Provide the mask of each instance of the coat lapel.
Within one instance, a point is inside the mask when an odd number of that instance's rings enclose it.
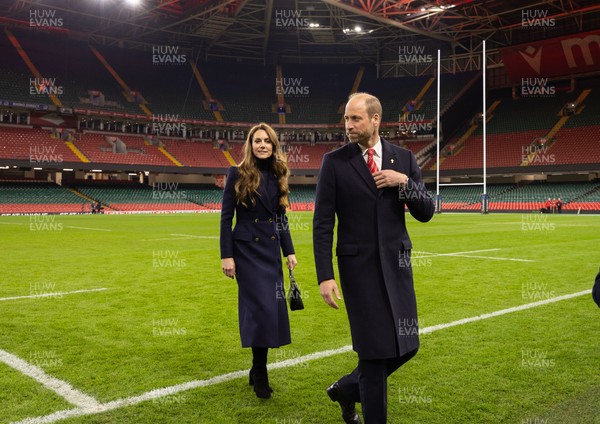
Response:
[[[399,159],[396,154],[396,153],[391,147],[390,143],[386,141],[382,138],[379,139],[382,145],[382,170],[390,169],[398,172],[399,163]],[[384,190],[379,190],[378,195],[382,195]]]
[[[376,194],[378,190],[374,181],[373,177],[370,172],[362,155],[361,148],[355,143],[351,143],[348,150],[350,158],[350,164],[355,170],[362,178],[371,190],[372,192]]]
[[[395,151],[391,147],[390,143],[385,140],[381,137],[382,149],[382,169],[390,169],[398,171],[400,163]]]

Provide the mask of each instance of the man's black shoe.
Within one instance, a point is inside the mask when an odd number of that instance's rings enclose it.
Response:
[[[326,391],[331,400],[340,404],[342,411],[342,417],[345,423],[350,424],[361,424],[360,418],[355,408],[355,402],[350,401],[345,398],[341,391],[339,387],[338,382],[336,382],[326,389]]]

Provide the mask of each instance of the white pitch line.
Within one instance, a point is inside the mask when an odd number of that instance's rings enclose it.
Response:
[[[170,234],[171,237],[160,238],[152,239],[145,239],[141,241],[167,241],[188,240],[193,238],[202,239],[219,239],[219,237],[217,236],[198,236],[183,234]]]
[[[415,252],[418,254],[422,254],[425,256],[415,256],[414,259],[424,258],[444,256],[463,257],[470,258],[474,258],[496,260],[510,261],[525,262],[537,262],[534,260],[516,258],[512,258],[496,257],[486,256],[468,255],[468,253],[484,252],[502,250],[500,249],[486,249],[484,250],[480,250],[463,252],[449,253],[438,254],[429,252]]]
[[[414,253],[424,254],[432,256],[445,256],[460,255],[464,254],[477,253],[502,250],[499,248],[494,248],[490,249],[476,250],[459,252],[443,253],[435,253],[420,251]]]
[[[4,222],[0,222],[0,224],[5,225],[26,225],[23,223],[14,223]]]
[[[478,321],[507,314],[525,310],[573,298],[582,296],[587,294],[591,294],[591,290],[585,290],[580,292],[565,295],[517,306],[473,317],[462,319],[448,323],[435,325],[433,326],[424,328],[419,334],[426,334],[443,329]]]
[[[54,292],[35,295],[19,296],[12,297],[0,298],[0,301],[5,301],[22,299],[33,298],[39,298],[52,297],[72,294],[101,291],[108,290],[107,288],[95,288],[97,289],[92,289],[78,290],[66,292]]]
[[[219,237],[217,236],[198,236],[186,234],[169,234],[172,236],[186,237],[190,238],[209,239],[219,239]]]
[[[121,399],[102,404],[59,411],[45,416],[28,418],[11,424],[50,424],[67,418],[91,415],[141,403],[149,400],[176,394],[182,391],[214,385],[247,376],[249,370],[242,370],[221,375],[205,380],[196,380],[147,392],[140,395]],[[419,332],[423,335],[448,328],[533,308],[589,294],[591,289],[579,292],[509,308],[473,317],[461,319],[453,322],[426,327]],[[289,367],[313,360],[320,359],[352,351],[352,345],[347,345],[340,348],[318,352],[295,358],[273,363],[267,366],[271,370]]]
[[[113,230],[109,229],[93,228],[86,227],[72,226],[65,226],[65,228],[79,229],[97,231],[101,231],[110,232]]]
[[[46,374],[44,370],[34,365],[30,364],[22,359],[10,353],[0,349],[0,361],[20,372],[32,378],[44,386],[63,398],[70,403],[77,406],[89,408],[101,405],[97,400],[92,397],[81,392],[74,388],[68,383]]]
[[[482,259],[499,260],[508,261],[527,262],[537,262],[534,260],[525,259],[513,258],[493,257],[482,256],[468,255],[448,255],[451,256],[457,256],[469,258],[478,258]]]
[[[189,237],[168,237],[166,238],[147,239],[143,239],[140,241],[171,241],[184,240],[188,240],[191,238]]]

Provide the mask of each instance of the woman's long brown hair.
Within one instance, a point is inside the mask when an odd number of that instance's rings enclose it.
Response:
[[[252,145],[254,134],[259,130],[264,130],[267,134],[273,148],[271,157],[266,160],[272,160],[272,169],[278,180],[278,185],[280,194],[279,205],[285,208],[289,207],[289,188],[288,183],[289,171],[286,160],[275,132],[272,127],[265,123],[259,123],[250,129],[243,150],[243,156],[242,161],[238,164],[239,174],[239,178],[235,185],[236,200],[247,208],[249,200],[253,207],[256,203],[255,196],[259,187],[261,175],[257,165],[257,160],[253,153]]]

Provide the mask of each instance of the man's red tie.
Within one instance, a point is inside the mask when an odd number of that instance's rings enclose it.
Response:
[[[368,153],[367,164],[370,171],[373,174],[378,171],[378,168],[374,160],[374,156],[375,150],[372,148],[368,148]]]

